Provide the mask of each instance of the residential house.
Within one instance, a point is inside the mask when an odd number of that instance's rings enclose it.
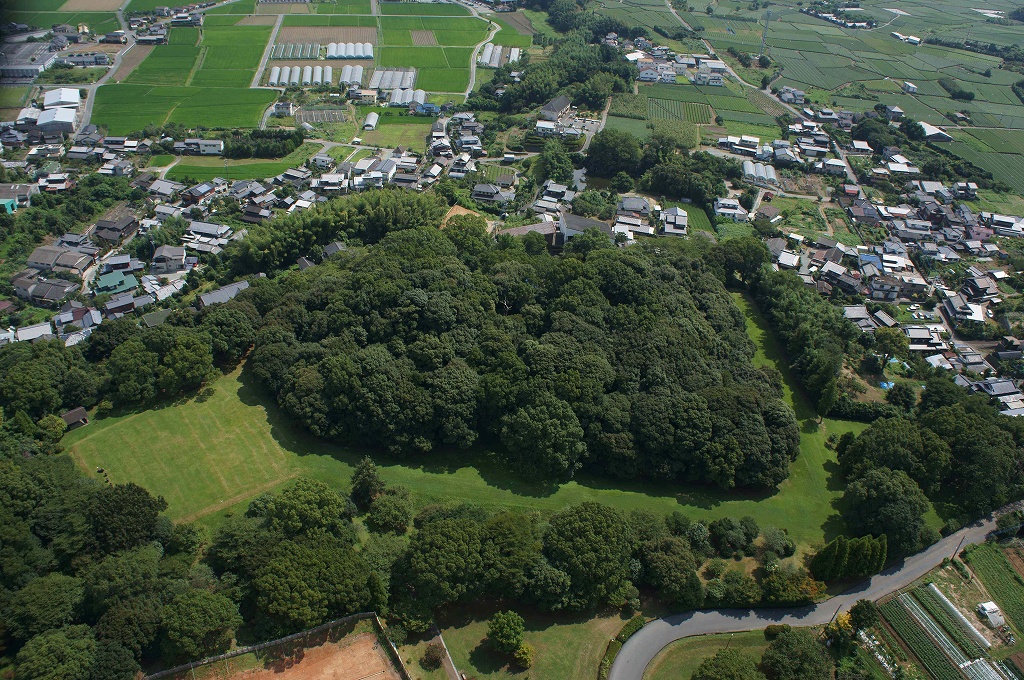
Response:
[[[983,307],[978,304],[969,303],[963,294],[955,293],[948,295],[942,304],[943,309],[952,323],[957,324],[964,322],[971,321],[981,323],[985,323],[985,318]]]
[[[559,231],[562,236],[563,241],[567,241],[573,237],[583,233],[589,229],[595,228],[600,230],[607,235],[610,239],[614,240],[615,234],[611,227],[608,223],[584,217],[571,214],[566,212],[562,212],[559,217],[558,225]]]
[[[688,215],[686,211],[678,207],[673,207],[661,212],[661,217],[663,224],[663,233],[667,235],[686,236],[688,232]]]
[[[474,186],[471,195],[471,199],[481,202],[492,203],[500,205],[507,203],[515,198],[515,192],[503,190],[495,184],[485,184],[481,183]]]
[[[738,200],[733,198],[716,198],[713,208],[716,217],[726,217],[736,222],[745,222],[748,218],[748,212],[740,205]]]
[[[138,230],[139,224],[138,220],[132,216],[128,215],[112,220],[105,219],[97,221],[94,229],[92,235],[99,239],[112,243],[116,243],[132,236]]]
[[[177,273],[185,270],[186,252],[184,247],[165,245],[160,245],[154,252],[150,268],[150,272],[155,275]]]
[[[547,103],[542,109],[539,115],[542,120],[551,121],[558,121],[564,116],[568,114],[571,108],[571,102],[570,98],[564,95],[560,95]]]
[[[208,182],[204,182],[184,190],[180,194],[183,206],[189,206],[196,205],[209,198],[215,193],[216,188],[213,183]]]
[[[122,271],[112,271],[97,278],[94,284],[93,289],[96,294],[107,294],[114,295],[134,291],[138,286],[138,281],[133,274],[126,274]]]

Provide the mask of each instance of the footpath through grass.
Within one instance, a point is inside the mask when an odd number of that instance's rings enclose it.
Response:
[[[196,397],[138,413],[98,419],[64,437],[65,446],[87,473],[94,474],[97,467],[105,468],[113,482],[134,481],[169,501],[168,515],[174,520],[200,520],[215,526],[229,513],[241,513],[254,495],[279,488],[299,476],[320,479],[336,487],[347,490],[354,465],[367,452],[326,444],[292,425],[246,371],[238,370],[221,378]],[[721,492],[666,483],[625,483],[583,475],[561,484],[521,480],[489,451],[434,452],[421,458],[394,459],[374,453],[387,483],[408,486],[418,504],[448,500],[474,502],[489,508],[507,507],[551,513],[577,502],[598,501],[624,510],[643,509],[665,514],[678,509],[695,518],[753,515],[764,526],[785,527],[803,550],[842,529],[831,503],[841,493],[829,483],[835,455],[825,447],[826,434],[862,430],[863,424],[826,420],[820,427],[806,398],[794,392],[794,381],[776,343],[751,305],[737,294],[736,301],[747,315],[749,333],[759,348],[755,363],[776,365],[783,373],[787,400],[794,404],[801,426],[801,455],[792,465],[791,477],[774,492]]]

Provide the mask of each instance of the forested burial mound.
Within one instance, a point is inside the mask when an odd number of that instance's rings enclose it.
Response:
[[[576,237],[564,256],[550,256],[540,235],[491,244],[482,219],[456,217],[443,232],[436,229],[446,208],[433,196],[378,191],[343,200],[256,228],[230,260],[238,271],[274,271],[338,238],[350,240],[350,247],[308,270],[260,280],[239,298],[253,303],[262,319],[249,364],[286,412],[320,437],[347,444],[376,447],[426,461],[435,447],[466,449],[482,444],[497,450],[511,468],[531,477],[565,479],[581,469],[625,479],[651,478],[729,487],[773,487],[785,479],[798,450],[799,431],[792,408],[782,400],[781,377],[775,369],[753,367],[754,346],[746,334],[744,318],[711,267],[674,246],[617,248],[600,232]]]

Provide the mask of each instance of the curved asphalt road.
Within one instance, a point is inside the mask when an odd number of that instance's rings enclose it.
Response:
[[[995,529],[995,520],[989,517],[957,532],[841,595],[812,606],[750,610],[728,609],[689,612],[654,620],[646,625],[625,644],[617,656],[608,676],[608,680],[641,680],[648,665],[663,648],[675,641],[687,637],[707,634],[759,630],[771,624],[787,624],[795,626],[809,626],[825,624],[840,610],[846,610],[860,599],[875,600],[909,585],[951,556],[962,540],[964,545],[984,542],[988,533]]]

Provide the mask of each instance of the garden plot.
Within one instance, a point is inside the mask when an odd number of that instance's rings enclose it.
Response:
[[[901,599],[893,599],[880,607],[884,618],[909,649],[919,660],[932,677],[938,680],[963,680],[957,669],[915,618]]]
[[[276,44],[290,44],[317,43],[323,45],[333,42],[338,43],[354,42],[377,44],[377,30],[373,27],[307,26],[282,26],[276,38]]]
[[[416,46],[435,46],[439,44],[436,37],[434,31],[422,30],[414,30],[410,32],[412,44]]]
[[[124,0],[67,0],[59,9],[66,12],[82,12],[86,11],[97,12],[116,12],[120,7]]]
[[[982,581],[988,591],[1007,619],[1019,630],[1024,626],[1024,587],[1021,576],[1017,574],[1001,550],[997,545],[985,543],[964,551],[964,560]]]
[[[648,102],[648,119],[663,119],[687,121],[697,124],[707,124],[711,122],[711,109],[707,104],[650,98]]]

